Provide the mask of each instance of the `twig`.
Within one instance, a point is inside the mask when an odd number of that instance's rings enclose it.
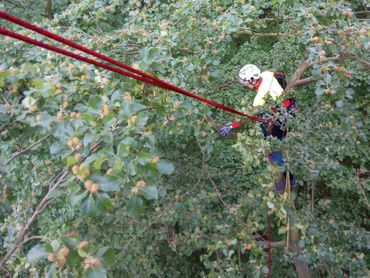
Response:
[[[370,208],[370,207],[366,193],[366,192],[362,186],[361,182],[360,175],[361,174],[359,169],[356,169],[355,178],[356,176],[356,183],[358,186],[364,197],[367,207]]]
[[[311,213],[314,214],[314,204],[315,192],[315,188],[316,182],[314,179],[312,182],[311,200]]]
[[[233,80],[229,81],[223,83],[219,85],[218,85],[217,89],[221,89],[229,86],[233,84],[234,83],[238,82],[238,79]]]
[[[19,156],[23,154],[31,149],[35,146],[39,144],[51,136],[52,135],[46,135],[37,141],[33,143],[27,147],[12,155],[5,163],[5,165],[6,165]]]
[[[32,236],[28,238],[21,243],[19,244],[17,248],[18,248],[28,242],[35,239],[41,239],[39,240],[47,239],[46,237],[40,236]]]
[[[223,204],[226,207],[230,208],[230,205],[225,202],[222,197],[218,189],[218,188],[212,178],[209,171],[208,167],[205,163],[202,163],[202,166],[204,166],[204,170],[207,172],[208,178],[211,182],[215,190],[215,192],[220,200]],[[196,138],[196,140],[198,147],[199,147],[203,157],[203,162],[205,161],[205,155],[203,151],[199,142],[198,138]]]
[[[236,32],[237,35],[245,35],[262,36],[282,36],[294,38],[294,37],[298,37],[301,33],[292,34],[288,33],[258,33],[254,32],[251,30],[244,30]]]
[[[8,0],[3,0],[6,2],[12,5],[25,10],[27,9],[22,5],[19,3]]]
[[[370,69],[370,63],[366,61],[355,55],[351,54],[350,53],[349,57],[354,59],[366,65],[368,69],[369,67]]]
[[[206,167],[207,175],[208,173],[208,178],[211,182],[215,190],[215,192],[220,200],[223,204],[224,206],[229,208],[231,206],[225,202],[222,197],[215,183],[211,177],[211,176],[209,172],[208,167]]]

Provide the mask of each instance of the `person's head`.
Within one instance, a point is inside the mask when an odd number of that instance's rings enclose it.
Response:
[[[255,86],[257,83],[260,77],[261,72],[259,68],[256,66],[252,64],[247,64],[241,68],[238,74],[238,78],[239,82],[245,85],[249,85],[248,84]]]

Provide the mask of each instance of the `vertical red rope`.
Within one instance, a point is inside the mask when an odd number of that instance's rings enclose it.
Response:
[[[272,277],[271,276],[271,217],[269,214],[267,218],[268,226],[268,278]]]

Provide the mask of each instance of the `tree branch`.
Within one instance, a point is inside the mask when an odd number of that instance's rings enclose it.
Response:
[[[221,84],[217,86],[217,89],[221,89],[225,87],[227,87],[233,84],[234,83],[238,82],[238,79],[233,80],[229,81],[228,81]]]
[[[8,0],[3,0],[6,2],[12,5],[25,10],[27,9],[22,5],[19,3]]]
[[[309,79],[307,78],[301,79],[302,76],[307,69],[314,65],[314,62],[310,60],[305,60],[305,61],[301,63],[301,64],[295,72],[292,77],[289,81],[285,90],[287,92],[292,91],[296,86],[303,85],[314,81],[316,80]],[[323,64],[330,61],[336,61],[340,59],[340,57],[338,56],[333,56],[335,57],[330,57],[322,59],[319,63],[319,64]],[[308,82],[306,83],[303,82]]]
[[[10,258],[17,250],[22,243],[25,235],[28,231],[33,222],[37,219],[38,215],[45,209],[50,202],[51,199],[48,197],[50,193],[58,187],[63,181],[69,172],[68,169],[62,170],[62,174],[55,184],[52,186],[48,188],[50,188],[47,193],[38,205],[32,215],[23,227],[18,233],[12,246],[8,249],[6,254],[3,258],[0,264],[0,269],[4,269],[5,265]]]
[[[37,141],[33,143],[27,147],[12,155],[5,163],[5,165],[9,164],[10,162],[19,156],[23,154],[31,149],[35,146],[39,144],[51,136],[52,135],[46,135]]]
[[[316,81],[321,79],[322,78],[307,77],[305,78],[303,78],[298,80],[293,84],[291,84],[295,87],[305,85]]]
[[[361,183],[361,175],[360,175],[361,173],[359,169],[356,169],[355,177],[356,179],[356,183],[358,186],[360,190],[363,195],[365,201],[368,208],[370,208],[369,202],[367,196],[366,192],[363,187]]]
[[[22,242],[18,245],[18,248],[28,242],[35,239],[41,239],[39,240],[48,239],[42,236],[32,236],[28,238]]]
[[[282,241],[271,242],[271,248],[281,248],[286,247],[286,240],[282,240]],[[256,244],[262,247],[267,248],[268,246],[268,242],[266,241],[256,241]]]
[[[285,33],[278,33],[280,32],[274,33],[275,32],[269,33],[257,33],[250,30],[244,30],[236,32],[237,35],[245,35],[262,36],[278,36],[292,37],[297,37],[301,34],[299,33],[295,34]]]

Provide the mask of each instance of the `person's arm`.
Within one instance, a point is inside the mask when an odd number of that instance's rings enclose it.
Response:
[[[265,97],[267,93],[267,91],[265,91],[259,90],[254,99],[253,103],[253,107],[262,106],[265,104]]]
[[[252,90],[255,90],[254,84],[253,86],[251,83],[243,83],[244,86]]]

